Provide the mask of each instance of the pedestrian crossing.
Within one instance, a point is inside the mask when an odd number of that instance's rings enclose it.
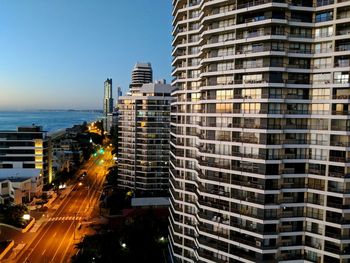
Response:
[[[73,220],[79,221],[83,218],[79,217],[71,216],[68,216],[64,217],[57,217],[49,218],[48,220],[49,222],[54,221],[75,221]]]

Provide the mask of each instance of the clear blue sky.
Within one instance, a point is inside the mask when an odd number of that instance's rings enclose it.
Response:
[[[0,0],[0,109],[65,108],[90,109],[102,107],[103,83],[107,77],[113,79],[114,93],[118,83],[125,92],[130,81],[131,71],[136,61],[151,62],[153,67],[154,79],[164,78],[170,81],[171,63],[171,0],[32,0],[28,1],[18,0]]]

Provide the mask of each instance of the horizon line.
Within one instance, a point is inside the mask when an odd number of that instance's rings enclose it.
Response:
[[[23,109],[1,109],[0,107],[0,112],[18,111],[98,111],[102,112],[104,110],[102,109],[58,109],[60,108],[54,109]]]

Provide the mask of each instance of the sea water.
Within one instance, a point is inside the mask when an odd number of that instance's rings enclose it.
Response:
[[[18,126],[30,126],[33,124],[40,126],[43,126],[43,130],[50,132],[71,127],[76,124],[81,124],[84,122],[90,122],[98,120],[102,117],[102,113],[95,111],[68,111],[61,110],[63,111],[0,111],[0,130],[16,130]]]

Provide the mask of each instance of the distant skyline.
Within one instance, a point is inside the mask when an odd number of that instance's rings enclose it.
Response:
[[[171,0],[140,0],[126,1],[104,0],[99,1],[91,0],[82,0],[78,1],[64,0],[57,1],[35,0],[28,1],[2,0],[0,6],[0,110],[35,109],[102,109],[104,82],[107,78],[113,78],[113,94],[116,94],[116,87],[121,86],[124,93],[126,91],[131,80],[131,72],[136,62],[151,62],[155,80],[165,78],[169,83],[171,71]]]

